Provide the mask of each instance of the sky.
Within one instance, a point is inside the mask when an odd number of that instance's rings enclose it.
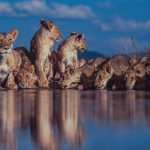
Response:
[[[108,55],[113,55],[117,53],[129,53],[133,48],[131,37],[133,37],[137,47],[138,51],[142,50],[144,46],[150,46],[150,0],[57,0],[53,1],[49,0],[0,0],[0,32],[6,32],[13,28],[17,28],[19,32],[19,35],[14,45],[15,47],[19,46],[23,46],[29,49],[31,40],[33,36],[40,26],[40,19],[43,18],[49,20],[53,20],[60,29],[63,36],[61,41],[55,44],[55,49],[57,52],[57,47],[63,40],[69,36],[72,31],[85,34],[85,38],[88,44],[88,50],[92,51],[96,51],[103,54]]]

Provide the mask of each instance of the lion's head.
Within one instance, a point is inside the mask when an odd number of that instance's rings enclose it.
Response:
[[[82,73],[82,68],[79,68],[75,70],[70,69],[72,68],[67,68],[66,70],[61,76],[59,83],[60,87],[63,89],[76,88],[80,81]]]
[[[16,77],[17,82],[20,88],[33,88],[34,87],[37,80],[37,75],[35,73],[35,69],[33,65],[30,65],[27,70],[27,68],[22,68],[17,72]]]
[[[18,35],[18,31],[15,29],[10,30],[9,32],[5,33],[0,33],[0,54],[3,55],[11,53],[14,41],[15,41]]]
[[[107,84],[108,80],[109,81],[113,74],[113,71],[110,65],[109,64],[105,64],[101,69],[100,68],[97,74],[96,73],[95,83],[95,87],[98,89],[102,89],[106,88]]]
[[[131,70],[127,70],[124,76],[124,78],[126,85],[125,84],[126,88],[126,89],[130,90],[133,89],[136,82],[137,78],[135,74],[134,70],[130,69]]]
[[[87,48],[87,44],[85,40],[84,34],[77,35],[79,34],[76,33],[72,34],[71,32],[72,36],[75,36],[75,40],[73,44],[74,44],[74,47],[78,50],[82,52]]]
[[[144,65],[140,63],[139,63],[135,65],[131,68],[127,70],[124,76],[124,79],[126,83],[126,88],[129,89],[129,90],[134,88],[135,84],[139,78],[145,77],[143,76],[147,73],[146,72]]]
[[[59,84],[62,89],[67,89],[71,87],[72,81],[73,76],[70,70],[71,69],[66,69],[66,71],[62,74],[60,79]]]
[[[43,19],[42,18],[40,22],[42,27],[48,31],[50,31],[50,35],[49,33],[51,39],[55,41],[57,41],[61,39],[62,35],[59,29],[55,24],[54,22],[50,20],[46,21]]]

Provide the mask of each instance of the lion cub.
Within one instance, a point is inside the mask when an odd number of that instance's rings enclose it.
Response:
[[[35,68],[34,65],[32,65],[29,58],[30,58],[30,55],[27,49],[23,47],[20,47],[13,49],[18,52],[21,58],[22,62],[19,70],[18,70],[14,73],[16,80],[16,82],[20,89],[21,88],[36,88],[37,80],[37,76],[35,72]]]
[[[95,86],[97,89],[101,89],[102,90],[106,88],[108,84],[108,81],[110,81],[110,79],[114,78],[115,75],[115,78],[121,76],[122,76],[123,73],[126,72],[126,71],[129,67],[129,62],[130,60],[128,56],[120,54],[119,54],[117,55],[116,55],[112,57],[107,59],[103,64],[101,68],[99,68],[99,70],[95,78]]]
[[[49,74],[51,77],[51,71],[49,71],[51,66],[50,63],[49,58],[52,54],[53,50],[53,46],[55,42],[61,39],[61,33],[58,28],[54,23],[55,22],[49,21],[51,20],[47,21],[46,22],[43,18],[41,21],[41,26],[39,30],[38,30],[34,36],[31,41],[30,52],[31,50],[31,58],[32,62],[35,66],[36,71],[38,78],[38,86],[41,87],[48,87],[49,85],[49,80],[48,82]],[[45,67],[46,65],[46,69]]]
[[[17,86],[15,82],[14,71],[18,70],[20,66],[21,62],[21,60],[20,56],[17,52],[13,50],[13,44],[16,39],[18,35],[18,31],[16,29],[12,29],[7,33],[0,33],[0,83],[3,87],[7,87],[9,89],[17,89]],[[4,84],[4,81],[6,81],[6,84]]]
[[[82,52],[87,48],[87,45],[84,39],[84,34],[80,35],[76,34],[78,33],[72,32],[70,36],[61,43],[58,48],[58,66],[60,74],[64,73],[66,68],[68,67],[72,69],[77,69],[79,65],[78,64],[78,58],[77,54],[78,50]]]
[[[100,57],[96,58],[96,59],[84,64],[78,68],[72,71],[70,68],[67,68],[65,72],[62,75],[60,79],[60,82],[59,83],[61,88],[64,89],[77,88],[81,90],[84,89],[93,88],[94,86],[95,75],[98,70],[99,66],[101,66],[105,59],[104,59]],[[84,61],[82,58],[79,62],[79,63]]]

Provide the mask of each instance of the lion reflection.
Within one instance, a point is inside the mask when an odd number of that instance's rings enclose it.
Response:
[[[9,150],[11,148],[12,150],[16,150],[17,149],[17,145],[18,141],[15,134],[15,129],[17,122],[17,113],[15,109],[16,105],[14,104],[16,103],[15,98],[15,92],[13,91],[3,91],[1,94],[0,105],[1,109],[0,107],[0,143],[3,142],[4,144],[3,150],[4,149]]]
[[[103,91],[88,91],[66,90],[59,91],[41,90],[30,90],[28,91],[22,90],[17,92],[13,91],[1,91],[0,94],[0,150],[2,145],[4,145],[3,150],[18,150],[18,141],[19,141],[17,133],[21,133],[21,136],[24,136],[24,132],[28,131],[30,128],[28,136],[32,136],[32,142],[31,144],[35,143],[38,147],[38,149],[45,150],[56,150],[60,148],[66,141],[69,146],[74,148],[83,146],[85,140],[87,130],[85,129],[89,122],[89,120],[92,124],[99,123],[99,125],[111,126],[115,126],[119,129],[127,125],[131,128],[135,127],[140,120],[140,125],[149,125],[150,113],[150,107],[149,102],[150,94],[140,91],[137,92],[133,90],[122,92],[123,91],[114,92],[105,90]]]
[[[70,142],[72,146],[80,146],[84,143],[85,135],[85,131],[82,122],[81,114],[82,112],[80,104],[80,95],[79,91],[73,90],[62,90],[60,96],[59,120],[59,129],[60,137],[65,137],[66,140]]]
[[[57,147],[56,140],[54,136],[53,121],[53,91],[43,90],[42,90],[37,93],[37,97],[35,105],[35,116],[32,121],[31,124],[31,133],[34,139],[35,140],[37,141],[39,146],[41,150],[53,150],[57,149]]]

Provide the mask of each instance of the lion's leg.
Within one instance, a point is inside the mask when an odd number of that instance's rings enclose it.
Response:
[[[10,73],[8,76],[6,84],[6,88],[11,89],[17,89],[18,87],[15,82],[15,78],[13,74],[14,73]]]
[[[64,62],[60,62],[58,63],[59,67],[60,74],[64,73],[66,69],[65,67],[65,63]]]
[[[44,63],[41,61],[37,60],[36,62],[35,60],[35,65],[37,73],[38,79],[38,83],[39,87],[48,87],[48,81],[45,73],[43,67]]]
[[[79,67],[79,65],[77,57],[74,57],[73,59],[73,63],[74,69],[80,68]]]
[[[52,79],[54,75],[53,72],[53,66],[54,65],[50,64],[50,68],[48,78],[50,81]]]

